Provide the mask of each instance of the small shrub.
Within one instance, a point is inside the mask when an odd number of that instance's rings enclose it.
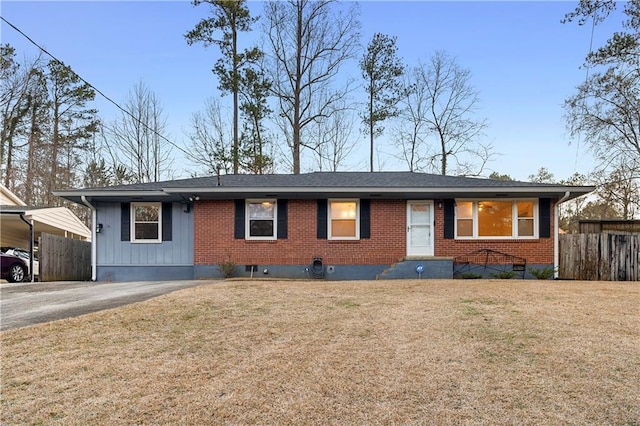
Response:
[[[230,258],[227,258],[227,260],[223,261],[218,264],[218,269],[222,274],[224,278],[228,278],[232,277],[235,273],[237,266]]]
[[[545,280],[548,279],[553,276],[554,272],[555,271],[553,267],[544,267],[546,268],[539,269],[533,268],[529,268],[527,269],[529,273],[537,279],[541,280]]]
[[[464,273],[460,276],[464,279],[478,279],[482,278],[482,275],[468,272],[469,273]]]
[[[501,272],[490,274],[491,277],[501,279],[511,279],[517,274],[513,271],[499,271]]]

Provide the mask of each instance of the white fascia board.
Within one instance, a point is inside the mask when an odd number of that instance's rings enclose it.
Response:
[[[16,195],[5,186],[1,184],[0,185],[0,191],[1,193],[0,198],[5,198],[13,203],[13,205],[20,206],[26,206],[26,203],[25,203]]]
[[[52,208],[48,208],[29,210],[25,212],[25,217],[30,220],[44,224],[82,236],[87,238],[91,237],[91,232],[87,226],[69,209],[65,207],[56,207]]]

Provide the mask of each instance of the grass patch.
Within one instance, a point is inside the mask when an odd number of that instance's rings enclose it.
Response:
[[[340,302],[339,301],[339,305],[346,308],[356,308],[360,306],[360,304],[354,301],[350,300],[345,300]]]
[[[364,282],[257,282],[231,281],[184,290],[133,305],[26,328],[2,332],[1,408],[3,425],[34,424],[412,424],[552,424],[636,424],[640,418],[640,361],[638,304],[640,289],[637,283],[545,282],[526,281],[516,286],[500,280],[411,280]]]

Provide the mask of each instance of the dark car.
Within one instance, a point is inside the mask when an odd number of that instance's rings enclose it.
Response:
[[[30,277],[31,273],[29,269],[30,265],[30,260],[31,256],[29,251],[25,249],[13,247],[0,247],[0,252],[17,257],[22,258],[27,266],[27,272]],[[37,254],[34,256],[33,267],[33,274],[37,280],[39,273],[39,264]]]
[[[28,268],[26,263],[22,258],[4,253],[0,253],[1,263],[1,268],[0,279],[5,279],[10,282],[22,282],[26,277]]]

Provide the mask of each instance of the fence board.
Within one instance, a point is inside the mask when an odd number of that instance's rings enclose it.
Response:
[[[625,281],[640,281],[640,233],[608,232],[601,233],[579,234],[569,234],[559,235],[560,249],[558,275],[563,279]]]
[[[41,281],[85,281],[91,279],[91,243],[86,241],[70,239],[59,236],[43,233],[39,239],[39,277]]]

